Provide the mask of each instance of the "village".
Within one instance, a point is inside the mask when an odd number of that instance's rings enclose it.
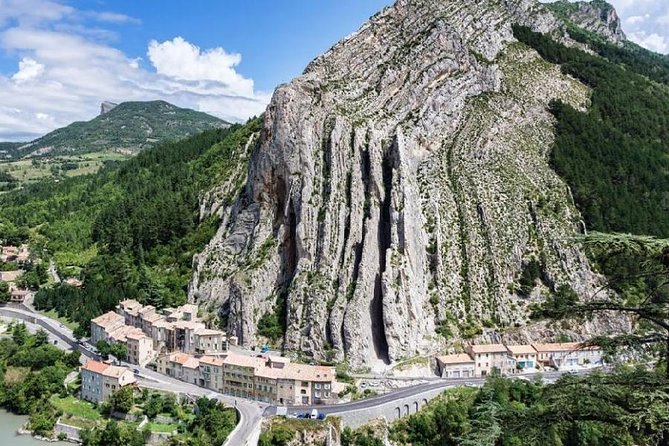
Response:
[[[6,301],[20,303],[33,293],[31,289],[30,291],[28,284],[22,279],[25,272],[24,268],[31,266],[32,261],[28,245],[23,244],[17,247],[12,245],[2,246],[2,250],[0,256],[0,264],[4,265],[0,273],[0,282],[4,282],[8,285]]]
[[[199,306],[191,304],[160,310],[131,298],[120,302],[115,309],[90,321],[90,345],[122,346],[124,354],[121,359],[131,365],[150,368],[164,375],[220,393],[276,405],[294,406],[337,403],[339,394],[347,388],[347,384],[337,381],[335,367],[296,363],[287,358],[266,350],[256,352],[237,347],[238,339],[220,330],[209,328],[199,313]],[[463,353],[436,356],[433,360],[434,370],[442,379],[483,378],[495,373],[507,376],[530,374],[547,371],[568,371],[603,366],[602,351],[596,347],[583,347],[577,342],[537,343],[522,345],[488,344],[466,346]],[[105,402],[114,391],[137,382],[135,375],[138,370],[108,362],[89,360],[81,369],[82,385],[81,398],[96,403]],[[0,272],[0,281],[8,284],[11,303],[22,303],[33,291],[19,286],[24,270],[20,268],[33,262],[28,245],[2,246],[1,262],[15,266],[12,270]],[[80,288],[81,282],[70,277],[68,285]]]

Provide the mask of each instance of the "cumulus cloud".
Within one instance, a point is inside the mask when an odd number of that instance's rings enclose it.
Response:
[[[6,54],[18,56],[15,72],[0,75],[0,140],[32,138],[77,120],[87,120],[97,115],[100,101],[109,100],[114,102],[163,99],[180,106],[204,111],[230,121],[240,121],[263,112],[270,96],[255,89],[253,80],[245,77],[237,71],[242,55],[227,53],[223,47],[203,49],[179,37],[164,41],[153,41],[148,44],[146,55],[148,63],[142,64],[140,58],[130,57],[111,45],[109,36],[101,29],[97,32],[90,32],[94,27],[82,24],[82,17],[100,22],[134,23],[132,19],[120,14],[90,14],[50,0],[0,0],[0,47]]]
[[[30,58],[27,57],[22,59],[19,63],[19,70],[12,76],[12,80],[13,80],[19,83],[27,81],[38,78],[44,71],[44,67],[45,66]]]

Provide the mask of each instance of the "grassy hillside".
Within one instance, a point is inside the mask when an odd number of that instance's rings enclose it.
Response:
[[[54,131],[22,147],[17,151],[16,156],[36,156],[94,152],[110,150],[131,154],[164,142],[177,140],[209,129],[226,127],[228,123],[204,113],[178,107],[163,101],[152,101],[150,102],[128,102],[120,104],[108,112],[86,122],[76,122],[68,126]]]
[[[110,309],[122,298],[136,298],[160,307],[185,303],[187,282],[190,278],[192,255],[203,248],[213,235],[218,223],[215,218],[199,222],[199,194],[220,182],[222,178],[239,179],[230,184],[242,185],[248,157],[248,140],[260,131],[261,119],[255,119],[244,125],[234,125],[226,129],[210,130],[183,140],[154,147],[123,163],[109,165],[96,174],[66,179],[58,183],[40,182],[0,197],[0,239],[11,237],[29,237],[35,252],[53,256],[63,272],[80,269],[85,287],[78,289],[65,286],[39,291],[35,302],[41,310],[53,309],[87,328],[90,318]],[[232,198],[239,191],[231,191]]]

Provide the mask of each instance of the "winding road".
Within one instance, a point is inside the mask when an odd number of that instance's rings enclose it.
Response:
[[[147,368],[129,364],[125,364],[130,368],[139,370],[138,379],[140,387],[180,393],[194,397],[204,396],[218,400],[236,408],[239,418],[238,424],[227,440],[224,446],[257,446],[260,433],[262,417],[271,417],[277,413],[277,407],[254,401],[228,396],[160,374]],[[314,409],[326,414],[339,414],[373,408],[410,397],[422,394],[428,391],[466,385],[471,386],[481,386],[486,380],[482,378],[470,378],[468,379],[432,379],[422,384],[405,387],[379,396],[336,405],[297,406],[287,407],[288,413],[299,412],[309,412]],[[59,346],[79,351],[88,358],[99,359],[99,355],[77,341],[74,337],[72,331],[57,321],[35,312],[23,305],[0,307],[0,316],[22,320],[42,327],[55,337],[62,341]],[[545,379],[557,379],[565,372],[549,372],[541,374]],[[577,372],[583,374],[591,373],[591,369]],[[524,377],[532,379],[533,375],[527,373]]]

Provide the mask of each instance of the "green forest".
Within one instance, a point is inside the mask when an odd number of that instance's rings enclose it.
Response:
[[[238,191],[242,184],[248,154],[246,150],[249,138],[261,130],[261,119],[254,119],[243,125],[234,125],[227,129],[210,130],[178,142],[164,144],[145,151],[125,163],[105,167],[97,174],[73,178],[57,183],[44,181],[1,196],[0,239],[30,239],[32,251],[44,259],[53,258],[66,276],[72,268],[79,270],[85,286],[78,288],[62,285],[41,289],[35,299],[36,308],[43,310],[56,309],[60,315],[76,322],[87,329],[90,319],[113,308],[122,298],[133,298],[160,308],[182,304],[186,301],[186,287],[190,278],[192,256],[203,248],[216,231],[218,223],[216,217],[199,221],[199,194],[228,178],[234,179]]]
[[[519,40],[534,48],[547,60],[561,65],[564,72],[577,78],[592,88],[592,104],[587,112],[581,112],[561,102],[553,103],[551,109],[556,118],[556,140],[550,160],[553,167],[571,186],[576,203],[590,229],[602,232],[620,232],[669,237],[669,115],[669,87],[643,76],[650,73],[658,80],[664,80],[669,72],[669,63],[653,65],[653,69],[648,68],[651,61],[661,57],[640,49],[633,51],[598,42],[595,46],[603,56],[611,57],[613,61],[556,43],[548,36],[533,32],[527,28],[518,26],[513,30]],[[580,34],[581,39],[585,41],[587,34]]]

